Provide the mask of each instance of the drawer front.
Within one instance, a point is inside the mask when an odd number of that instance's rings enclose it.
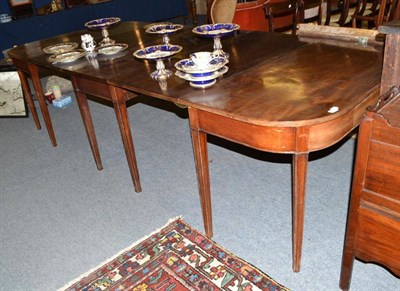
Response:
[[[358,227],[356,233],[354,249],[357,257],[367,261],[377,262],[385,265],[394,272],[398,272],[400,269],[400,223],[399,216],[393,216],[375,212],[374,210],[362,206],[359,210],[358,223]]]
[[[400,204],[400,147],[383,143],[372,141],[370,145],[370,150],[365,178],[364,189],[378,194],[384,198],[387,198],[396,204]]]

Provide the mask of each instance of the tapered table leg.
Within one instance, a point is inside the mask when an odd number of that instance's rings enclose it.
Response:
[[[193,148],[196,168],[198,181],[198,185],[200,196],[203,220],[203,221],[206,234],[210,239],[213,235],[212,220],[212,211],[211,196],[210,187],[209,166],[208,162],[207,139],[207,135],[203,132],[195,129],[191,129]]]
[[[293,183],[292,206],[292,223],[293,227],[292,232],[293,263],[293,272],[299,272],[300,270],[302,247],[303,235],[304,220],[305,198],[306,181],[308,161],[308,153],[303,153],[299,154],[293,154]]]
[[[96,165],[98,170],[102,170],[103,168],[102,164],[98,145],[93,124],[91,116],[89,107],[85,93],[79,90],[75,90],[78,105],[81,115],[86,131],[89,142]],[[75,89],[76,82],[75,78],[73,76],[72,80]]]
[[[126,104],[124,96],[127,92],[119,88],[113,87],[111,89],[111,96],[119,127],[129,167],[134,186],[136,192],[142,192],[140,181],[133,141],[131,133],[130,126]]]
[[[20,79],[22,88],[30,111],[34,120],[37,129],[39,130],[41,129],[41,125],[38,116],[31,92],[27,79],[26,73],[22,72],[23,71],[18,70],[18,74]]]
[[[340,281],[339,286],[341,290],[348,290],[350,289],[350,285],[352,274],[353,267],[355,258],[351,248],[354,246],[350,245],[349,244],[349,243],[353,243],[355,241],[348,242],[346,239],[344,250],[343,252],[342,265],[340,277]]]
[[[52,144],[53,146],[57,146],[56,138],[53,129],[51,120],[45,99],[41,83],[37,66],[32,64],[29,64],[29,69],[33,84],[42,113],[45,124]]]

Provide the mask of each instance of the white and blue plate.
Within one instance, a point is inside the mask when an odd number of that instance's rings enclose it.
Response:
[[[176,69],[183,71],[187,73],[194,74],[198,73],[201,74],[212,72],[220,69],[225,66],[228,62],[227,58],[221,57],[217,57],[210,61],[209,65],[206,67],[199,67],[190,59],[184,59],[180,61],[175,64]]]
[[[235,31],[240,29],[240,25],[232,23],[217,23],[215,24],[208,24],[195,27],[192,31],[194,33],[202,36],[209,37],[224,36],[232,33]]]
[[[208,88],[212,86],[216,83],[217,80],[215,79],[211,80],[205,81],[191,82],[190,81],[190,86],[192,86],[194,88],[200,89],[204,89]]]
[[[171,25],[174,23],[170,22],[157,22],[153,23],[150,23],[145,25],[144,28],[146,30],[152,26],[159,25]]]
[[[180,52],[182,49],[182,47],[178,45],[154,45],[156,46],[151,46],[141,49],[138,50],[133,53],[134,56],[141,59],[148,59],[152,60],[163,59],[171,56],[175,54]]]
[[[92,29],[99,29],[106,28],[121,21],[122,20],[118,17],[108,17],[106,18],[102,18],[89,21],[85,23],[85,27]]]
[[[146,29],[146,33],[155,34],[171,34],[177,31],[182,29],[184,26],[180,24],[164,23],[159,24],[155,23],[156,24],[151,25]]]
[[[228,67],[224,65],[224,67],[216,71],[206,73],[194,74],[186,73],[182,71],[178,70],[175,73],[175,75],[182,79],[196,83],[212,80],[216,79],[224,74],[228,71]]]

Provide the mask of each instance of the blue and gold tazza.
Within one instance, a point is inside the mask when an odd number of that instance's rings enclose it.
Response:
[[[201,36],[213,38],[214,40],[214,50],[213,52],[214,56],[219,56],[224,57],[228,59],[230,55],[222,50],[222,45],[220,39],[222,37],[231,34],[235,31],[240,29],[240,26],[238,24],[230,23],[217,23],[215,24],[209,24],[198,26],[193,28],[192,32]]]
[[[187,73],[193,74],[206,73],[215,71],[220,69],[225,66],[228,62],[224,57],[217,57],[210,61],[210,62],[206,67],[202,67],[200,68],[190,59],[185,59],[178,61],[175,65],[176,69],[183,71]]]
[[[175,73],[175,75],[182,79],[189,81],[191,86],[195,88],[199,88],[204,89],[208,88],[214,85],[219,77],[220,77],[228,71],[228,68],[229,67],[225,66],[220,69],[212,72],[202,73],[186,73],[182,71],[178,70]]]
[[[147,25],[145,26],[146,32],[147,33],[154,34],[158,34],[163,36],[163,44],[168,45],[170,40],[169,37],[170,34],[174,33],[183,28],[183,25],[179,24],[165,23],[152,23],[154,24]]]
[[[166,69],[163,60],[169,58],[169,57],[178,53],[182,50],[182,47],[177,45],[154,45],[156,46],[151,46],[140,49],[134,52],[133,55],[139,59],[156,60],[156,66],[157,70],[151,73],[150,75],[153,79],[158,80],[166,79],[172,75],[172,71]]]
[[[224,57],[218,57],[213,59],[205,66],[200,67],[194,63],[192,59],[185,59],[178,61],[175,65],[176,69],[175,75],[182,79],[189,81],[191,86],[195,88],[205,89],[213,86],[216,82],[216,80],[228,71],[228,67],[226,65],[229,61]]]
[[[115,42],[115,41],[109,38],[108,28],[112,25],[113,25],[120,22],[121,20],[120,18],[116,17],[110,17],[106,18],[102,18],[89,21],[85,23],[85,27],[89,28],[90,29],[101,29],[102,31],[103,40],[98,44],[101,46],[108,45],[116,43]]]

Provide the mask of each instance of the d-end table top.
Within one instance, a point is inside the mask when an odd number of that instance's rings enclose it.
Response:
[[[194,89],[185,81],[175,76],[167,79],[166,88],[150,78],[149,74],[155,70],[155,62],[136,59],[132,54],[137,49],[161,43],[161,36],[146,34],[144,27],[145,23],[135,22],[123,22],[110,29],[110,36],[118,42],[127,43],[129,47],[122,56],[115,58],[98,57],[91,61],[84,58],[70,65],[53,65],[48,60],[48,56],[41,51],[44,47],[62,42],[76,42],[80,44],[80,34],[91,33],[97,41],[101,39],[100,32],[93,30],[85,30],[31,43],[12,49],[9,53],[12,58],[25,60],[44,68],[67,75],[72,74],[76,76],[114,85],[127,90],[167,100],[257,125],[272,126],[297,126],[322,123],[340,117],[359,104],[364,98],[377,90],[380,84],[382,61],[382,46],[378,45],[365,47],[350,43],[340,46],[329,44],[324,40],[310,41],[289,35],[261,32],[241,32],[222,38],[223,49],[230,54],[229,71],[211,88],[204,90]],[[165,61],[166,67],[175,71],[174,64],[194,51],[212,51],[212,39],[197,36],[191,32],[191,28],[185,26],[183,30],[171,35],[171,43],[184,47],[180,53]]]
[[[189,106],[189,116],[205,230],[209,237],[213,235],[207,148],[207,134],[213,134],[260,150],[293,154],[293,268],[296,272],[300,270],[305,198],[305,184],[309,152],[334,144],[357,126],[366,107],[378,99],[382,68],[383,51],[380,45],[363,47],[350,43],[333,44],[323,39],[309,40],[290,35],[262,32],[240,32],[222,39],[223,50],[230,54],[229,71],[211,88],[204,90],[194,89],[185,81],[175,76],[159,83],[150,78],[150,73],[155,70],[155,62],[136,59],[132,54],[137,49],[161,43],[161,37],[146,34],[142,23],[128,21],[110,29],[110,36],[118,42],[127,43],[129,47],[122,56],[115,58],[82,59],[70,65],[53,65],[42,51],[44,47],[62,42],[80,42],[80,35],[89,31],[82,31],[28,44],[12,49],[9,53],[17,68],[25,66],[34,70],[36,84],[40,83],[38,79],[37,67],[72,77],[92,148],[97,148],[85,93],[91,93],[113,101],[135,189],[141,191],[125,102],[139,93]],[[165,62],[167,68],[172,68],[177,61],[187,57],[194,51],[212,51],[213,40],[194,35],[189,27],[171,36],[171,43],[183,46],[183,50]],[[99,32],[90,31],[98,41],[101,37]],[[46,109],[43,95],[40,103]]]

